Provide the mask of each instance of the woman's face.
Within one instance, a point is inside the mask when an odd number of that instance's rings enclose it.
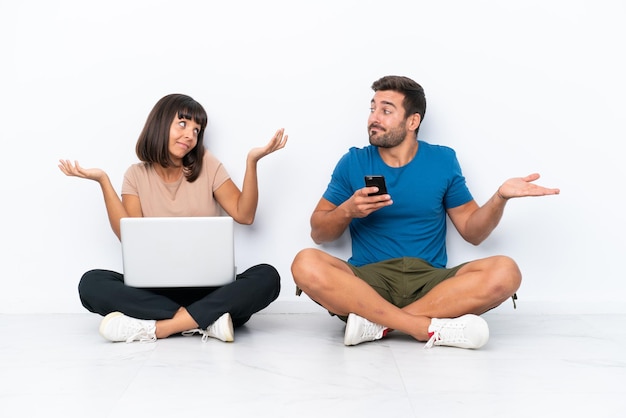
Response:
[[[169,153],[173,160],[180,160],[196,146],[198,141],[198,136],[201,130],[201,126],[192,120],[181,118],[176,113],[170,127],[169,140]]]

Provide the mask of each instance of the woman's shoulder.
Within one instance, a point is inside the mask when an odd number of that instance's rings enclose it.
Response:
[[[127,168],[125,175],[136,175],[134,176],[141,175],[149,175],[150,170],[151,166],[149,163],[142,162],[138,162],[131,165]]]
[[[223,166],[222,162],[209,150],[206,148],[203,157],[203,170],[211,173],[215,172]]]
[[[217,158],[209,149],[205,148],[203,158],[204,162],[212,162],[217,161],[219,164],[219,160]]]

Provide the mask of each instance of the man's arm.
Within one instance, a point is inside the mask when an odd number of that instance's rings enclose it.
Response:
[[[368,196],[369,193],[373,193],[377,191],[378,187],[366,187],[356,191],[350,198],[338,206],[323,198],[321,198],[313,212],[310,222],[311,226],[311,237],[316,244],[320,244],[333,241],[339,238],[344,232],[353,218],[362,218],[379,209],[393,203],[389,195]]]
[[[559,189],[543,187],[532,183],[541,176],[535,173],[522,178],[513,178],[508,180],[500,186],[496,193],[480,208],[474,200],[463,205],[448,210],[448,214],[452,222],[463,238],[474,245],[478,245],[484,241],[491,233],[499,223],[503,214],[505,205],[509,199],[521,197],[553,195],[561,193]]]

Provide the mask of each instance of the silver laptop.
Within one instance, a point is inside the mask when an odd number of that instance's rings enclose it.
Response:
[[[121,219],[121,240],[124,276],[124,280],[127,285],[135,287],[212,287],[225,285],[235,280],[236,272],[234,252],[234,222],[231,217],[223,216],[214,217],[142,217]]]

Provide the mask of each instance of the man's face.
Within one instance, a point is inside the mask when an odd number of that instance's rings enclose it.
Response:
[[[385,148],[392,148],[402,143],[407,136],[408,132],[403,104],[404,95],[395,91],[388,90],[384,91],[377,91],[371,101],[370,115],[368,119],[368,132],[370,144],[374,146]]]

